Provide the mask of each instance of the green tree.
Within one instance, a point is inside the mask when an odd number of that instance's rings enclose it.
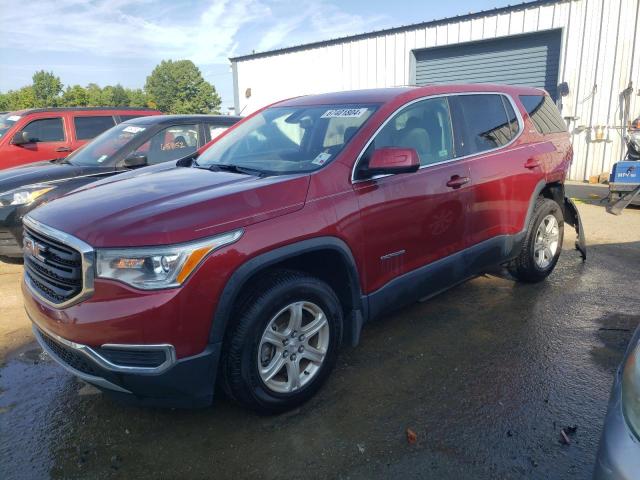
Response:
[[[5,93],[0,93],[0,111],[5,111],[9,110],[9,95]]]
[[[98,85],[94,83],[89,83],[85,89],[87,96],[87,106],[102,106],[102,89]]]
[[[114,106],[115,103],[114,98],[114,87],[109,85],[108,85],[101,89],[100,98],[100,103],[96,106]]]
[[[81,106],[87,106],[88,102],[88,97],[86,89],[79,85],[75,85],[73,86],[69,86],[64,92],[62,98],[62,105],[72,107]]]
[[[9,90],[5,95],[5,104],[3,110],[18,110],[36,107],[36,100],[33,87],[31,86],[26,86],[16,90]]]
[[[118,84],[113,87],[113,101],[112,106],[123,107],[129,106],[129,97],[124,87]]]
[[[59,77],[55,76],[52,72],[47,72],[42,70],[35,73],[32,78],[33,82],[33,90],[37,107],[52,107],[58,105],[60,100],[60,96],[63,90],[63,85]]]
[[[134,107],[149,107],[149,102],[148,95],[141,89],[127,89],[126,91],[128,98],[129,102],[129,106]]]
[[[204,80],[200,71],[191,60],[181,60],[177,61],[167,60],[156,66],[146,81],[145,88],[150,97],[160,110],[167,113],[181,114],[188,113],[218,113],[221,101],[213,85]]]

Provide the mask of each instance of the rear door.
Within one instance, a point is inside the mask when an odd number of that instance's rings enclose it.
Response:
[[[531,197],[539,181],[544,177],[538,164],[545,154],[536,155],[522,139],[522,120],[509,96],[496,93],[456,94],[449,98],[451,107],[458,154],[469,159],[469,164],[473,185],[471,193],[467,247],[480,246],[475,252],[486,254],[476,256],[475,262],[497,263],[502,252],[503,243],[508,241],[507,235],[514,235],[522,230]],[[484,247],[493,251],[490,255],[483,251]]]
[[[8,168],[14,166],[45,160],[66,157],[71,151],[70,139],[67,133],[69,129],[65,127],[65,119],[63,114],[48,113],[29,117],[19,132],[26,132],[30,142],[18,145],[11,143],[7,146],[6,159],[3,163],[2,168]]]

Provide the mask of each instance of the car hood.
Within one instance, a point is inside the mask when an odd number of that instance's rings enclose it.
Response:
[[[92,184],[35,210],[29,215],[35,220],[75,236],[95,247],[118,247],[174,244],[204,238],[298,210],[304,205],[309,183],[308,175],[273,176],[263,178],[228,172],[214,172],[201,169],[179,167],[147,173],[97,186]]]
[[[41,183],[59,183],[71,178],[76,178],[80,176],[90,175],[99,178],[103,175],[113,173],[114,168],[96,167],[81,167],[66,163],[54,163],[46,161],[8,169],[0,171],[0,193],[24,186]]]

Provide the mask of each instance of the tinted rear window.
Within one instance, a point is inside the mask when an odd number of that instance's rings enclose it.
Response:
[[[96,136],[114,126],[115,122],[113,116],[84,116],[80,117],[75,117],[74,122],[76,133],[76,138],[79,140],[86,140],[95,138]]]
[[[562,132],[566,132],[566,125],[551,97],[538,95],[520,95],[520,99],[538,131],[543,134],[548,134]]]
[[[456,141],[456,153],[458,157],[469,155],[498,148],[510,142],[517,132],[512,131],[512,126],[508,117],[501,95],[497,94],[473,94],[471,95],[459,95],[449,97]]]

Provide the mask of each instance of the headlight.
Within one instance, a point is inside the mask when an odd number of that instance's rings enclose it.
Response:
[[[622,403],[624,415],[629,426],[640,440],[640,342],[628,357],[624,365],[622,383]]]
[[[19,205],[25,205],[31,203],[44,194],[56,187],[49,185],[35,184],[8,191],[0,194],[0,206]]]
[[[135,248],[127,249],[98,249],[96,257],[97,277],[117,280],[140,289],[149,290],[176,287],[183,283],[208,254],[221,247],[235,242],[242,236],[243,230],[238,230],[197,242],[168,246]]]

